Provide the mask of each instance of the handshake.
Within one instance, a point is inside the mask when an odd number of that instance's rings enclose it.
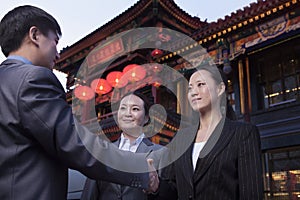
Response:
[[[147,159],[148,166],[149,172],[149,186],[147,190],[144,190],[145,193],[155,193],[157,190],[159,186],[159,180],[157,172],[153,164],[153,159]]]

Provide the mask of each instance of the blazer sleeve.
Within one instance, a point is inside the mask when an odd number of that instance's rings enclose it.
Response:
[[[97,186],[98,182],[95,180],[87,178],[82,192],[81,199],[82,200],[97,200],[99,195],[99,191]]]
[[[240,130],[240,136],[243,138],[239,146],[238,172],[239,182],[239,191],[240,199],[248,200],[259,200],[263,198],[263,189],[262,168],[261,157],[260,136],[257,127],[250,125],[246,125],[243,130],[244,131]]]
[[[176,176],[176,170],[175,163],[177,162],[170,162],[171,152],[170,154],[170,149],[164,147],[162,153],[163,154],[160,154],[161,167],[159,171],[159,187],[156,193],[150,198],[148,199],[163,200],[171,200],[178,199],[177,191]]]
[[[41,67],[35,67],[34,69],[30,68],[24,77],[25,77],[18,89],[18,105],[19,117],[25,131],[24,135],[33,139],[38,144],[51,156],[70,168],[77,170],[89,177],[95,179],[99,179],[140,188],[148,188],[148,183],[149,177],[147,172],[148,168],[145,155],[141,154],[136,154],[119,150],[111,143],[102,139],[89,131],[85,127],[80,125],[73,116],[71,107],[66,103],[65,94],[61,85],[56,77],[51,70]],[[132,173],[131,169],[138,169],[137,173]],[[123,171],[117,169],[122,166]]]

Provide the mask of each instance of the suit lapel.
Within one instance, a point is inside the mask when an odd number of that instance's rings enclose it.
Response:
[[[120,137],[114,142],[112,143],[114,144],[118,147],[119,147],[120,141],[121,140]]]
[[[220,152],[224,149],[232,138],[232,137],[234,133],[234,127],[230,127],[230,123],[226,120],[222,120],[218,125],[209,139],[203,148],[199,156],[194,174],[194,181],[196,181],[201,178],[211,165]]]
[[[147,153],[151,151],[152,149],[153,151],[153,146],[154,146],[152,142],[148,139],[147,138],[143,138],[143,139],[139,146],[138,147],[136,152],[139,153]]]
[[[194,170],[193,168],[192,161],[192,157],[193,143],[183,155],[179,161],[179,166],[182,166],[182,169],[178,169],[181,170],[185,173],[183,173],[186,180],[190,185],[190,187],[193,187],[193,181],[192,183]]]
[[[187,127],[179,131],[172,140],[170,144],[169,142],[170,156],[169,161],[174,161],[175,158],[175,166],[174,166],[176,173],[180,173],[181,175],[185,180],[183,183],[187,183],[190,185],[188,186],[183,186],[186,187],[193,187],[193,171],[194,173],[192,162],[192,154],[193,146],[195,138],[199,126],[198,124],[196,125]],[[179,159],[178,155],[180,155]]]
[[[123,186],[119,184],[111,184],[111,188],[112,186],[116,192],[121,192],[122,194],[123,188],[125,186]],[[115,144],[118,149],[121,140],[120,137],[114,142],[113,141],[114,146]]]

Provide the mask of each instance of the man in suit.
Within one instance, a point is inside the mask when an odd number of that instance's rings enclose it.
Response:
[[[71,108],[66,102],[65,94],[62,86],[52,71],[55,62],[59,57],[56,47],[61,34],[61,30],[57,22],[53,17],[43,10],[33,6],[20,6],[7,13],[0,22],[0,43],[2,51],[7,58],[0,66],[0,136],[0,199],[25,199],[58,200],[66,199],[67,191],[68,168],[76,169],[89,177],[118,183],[155,192],[157,185],[156,172],[147,173],[148,166],[145,155],[139,155],[128,152],[121,152],[110,143],[101,139],[79,124],[73,116]],[[131,173],[114,169],[105,165],[93,156],[92,154],[99,158],[110,160],[114,163],[119,162],[123,168],[131,169],[136,167],[138,162],[139,173]],[[84,145],[83,140],[87,144],[91,145],[93,152],[89,152]],[[149,174],[151,178],[149,184]]]
[[[117,114],[117,123],[122,131],[120,138],[114,143],[119,149],[126,151],[130,151],[136,153],[136,154],[145,153],[147,154],[152,151],[156,151],[162,148],[162,146],[157,144],[152,143],[148,138],[145,138],[145,134],[143,132],[143,126],[149,123],[149,112],[150,104],[147,98],[141,93],[134,91],[135,92],[129,93],[122,98],[119,104]],[[125,200],[129,200],[136,199],[141,200],[150,198],[152,195],[132,187],[116,184],[107,181],[87,179],[82,195],[82,200],[107,200],[105,199],[116,200],[120,199]],[[158,169],[159,165],[154,167]]]
[[[84,187],[82,195],[81,200],[97,200],[108,199],[112,200],[116,199],[129,200],[138,199],[140,200],[150,198],[153,194],[150,193],[148,194],[141,190],[136,188],[113,183],[105,181],[95,180],[91,179],[87,179]],[[155,151],[162,147],[160,147],[160,145],[155,144],[151,142],[148,138],[143,138],[137,149],[136,153],[147,153],[153,151]],[[115,142],[113,143],[117,146],[121,145],[120,144],[121,138]],[[157,168],[157,166],[154,167]]]

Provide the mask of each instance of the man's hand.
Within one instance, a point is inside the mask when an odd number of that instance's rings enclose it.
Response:
[[[155,168],[153,164],[153,159],[147,159],[149,171],[149,187],[147,191],[144,192],[149,193],[155,193],[157,191],[159,184],[159,180],[158,175]]]

